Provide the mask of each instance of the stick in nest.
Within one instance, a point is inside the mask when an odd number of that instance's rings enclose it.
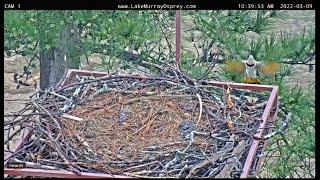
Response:
[[[221,150],[216,153],[212,154],[209,158],[210,159],[205,159],[205,160],[193,166],[189,173],[186,177],[186,178],[190,178],[192,177],[200,171],[200,169],[206,166],[211,163],[211,164],[215,164],[215,162],[228,153],[233,147],[234,146],[230,146],[227,142],[226,144]],[[234,136],[232,136],[231,135],[230,140],[233,140]]]
[[[230,173],[234,167],[235,165],[236,160],[235,157],[234,157],[227,159],[227,163],[231,163],[226,165],[225,165],[223,169],[222,169],[218,175],[216,175],[216,178],[228,178]],[[233,151],[232,154],[236,155],[239,160],[241,156],[241,154],[242,156],[241,151],[242,153],[246,146],[245,144],[246,144],[245,140],[241,140],[243,141],[240,141]]]
[[[79,122],[84,121],[84,119],[74,116],[66,114],[62,114],[62,117],[73,120]]]
[[[196,124],[197,126],[200,121],[202,114],[203,108],[202,99],[201,101],[201,97],[197,92],[196,96],[197,95],[199,102],[200,106],[200,110],[198,119]]]

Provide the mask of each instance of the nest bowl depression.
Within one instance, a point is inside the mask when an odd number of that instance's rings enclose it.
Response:
[[[32,116],[28,122],[29,126],[25,130],[21,140],[15,147],[12,153],[7,153],[5,158],[10,162],[29,162],[25,164],[38,170],[26,168],[22,169],[5,168],[5,174],[58,177],[143,177],[172,178],[247,177],[255,173],[260,163],[261,159],[257,157],[264,149],[265,141],[253,138],[256,136],[260,137],[271,130],[264,127],[276,117],[277,110],[271,111],[277,104],[277,86],[250,85],[238,83],[225,83],[209,81],[200,85],[192,86],[173,79],[161,77],[133,76],[123,74],[107,75],[106,73],[75,70],[69,70],[66,79],[57,91],[46,92],[38,100],[33,102],[38,114]]]

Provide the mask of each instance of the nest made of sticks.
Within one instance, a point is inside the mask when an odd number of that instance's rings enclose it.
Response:
[[[247,156],[254,135],[257,131],[269,94],[260,92],[239,90],[214,87],[204,82],[197,81],[185,75],[176,68],[170,68],[171,72],[175,72],[176,76],[164,75],[145,77],[120,74],[108,75],[99,79],[77,76],[73,83],[57,90],[48,90],[39,97],[34,96],[24,109],[14,116],[14,120],[6,123],[5,126],[14,126],[19,122],[20,126],[32,129],[29,137],[22,148],[10,157],[11,161],[24,161],[32,168],[59,169],[70,170],[78,174],[85,172],[117,174],[139,177],[167,177],[183,178],[200,177],[204,178],[213,177],[239,177]]]

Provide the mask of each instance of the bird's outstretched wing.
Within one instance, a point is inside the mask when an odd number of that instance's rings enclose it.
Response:
[[[275,74],[279,67],[279,63],[275,61],[267,61],[269,62],[261,63],[257,63],[257,67],[260,73],[267,75],[270,75]]]
[[[245,70],[245,63],[246,62],[242,61],[226,60],[225,63],[227,67],[228,70],[231,71],[235,71],[241,73],[243,73]]]

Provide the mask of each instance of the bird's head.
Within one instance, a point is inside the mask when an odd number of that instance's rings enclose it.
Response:
[[[253,56],[251,54],[246,62],[248,65],[254,65],[256,62]]]

